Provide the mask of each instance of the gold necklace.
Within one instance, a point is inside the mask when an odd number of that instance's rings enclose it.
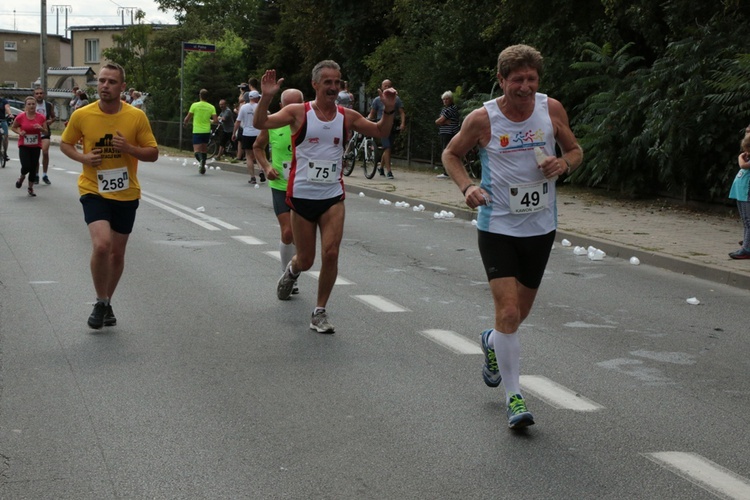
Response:
[[[312,101],[312,106],[323,116],[324,120],[324,121],[329,122],[334,120],[338,109],[334,109],[334,113],[332,118],[328,119],[327,115],[320,109],[316,103],[316,101]]]

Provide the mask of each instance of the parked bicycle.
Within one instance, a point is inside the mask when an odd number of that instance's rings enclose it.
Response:
[[[343,174],[349,176],[354,169],[358,161],[362,163],[364,174],[367,179],[372,179],[377,171],[376,150],[375,142],[373,138],[364,136],[358,132],[354,132],[346,147],[342,160]]]
[[[221,135],[221,125],[216,125],[213,129],[211,133],[207,147],[207,153],[208,157],[215,157],[219,150]],[[225,148],[223,154],[232,157],[232,158],[236,156],[236,149],[237,143],[230,139]]]
[[[8,157],[7,156],[7,149],[5,146],[4,128],[0,127],[0,168],[5,168]],[[9,125],[12,124],[14,118],[13,116],[9,116],[5,118]]]
[[[477,179],[481,179],[481,161],[478,155],[478,148],[479,147],[475,146],[467,152],[462,159],[464,167],[469,175],[473,178]]]

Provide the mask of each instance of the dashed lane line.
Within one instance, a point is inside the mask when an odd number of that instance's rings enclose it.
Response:
[[[482,354],[481,349],[477,343],[469,340],[457,333],[449,330],[433,329],[429,329],[418,332],[423,336],[436,343],[458,354],[465,355],[463,354],[471,355]]]
[[[354,285],[355,283],[339,276],[337,276],[335,283],[335,285]],[[319,280],[320,272],[321,271],[308,271],[304,273],[307,274],[313,277],[314,278]]]
[[[391,313],[396,312],[408,312],[408,309],[400,305],[381,296],[375,295],[353,295],[352,297],[361,302],[380,312],[387,312]]]
[[[643,454],[647,458],[685,479],[699,486],[705,490],[721,498],[744,500],[750,499],[750,481],[743,477],[697,454],[671,451],[672,452],[657,452]]]
[[[264,245],[267,243],[251,236],[233,236],[231,237],[243,243],[250,245]]]
[[[520,382],[525,391],[531,393],[551,406],[558,409],[564,409],[585,412],[591,412],[600,410],[605,407],[543,376],[529,375],[521,375]]]

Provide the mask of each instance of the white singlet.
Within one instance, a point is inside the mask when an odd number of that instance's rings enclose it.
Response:
[[[341,163],[345,133],[345,121],[344,108],[337,106],[335,116],[331,121],[323,122],[317,116],[310,102],[305,102],[305,120],[301,127],[292,137],[293,155],[287,190],[287,197],[320,200],[330,199],[342,195],[344,191]]]
[[[556,201],[555,180],[545,178],[535,159],[534,148],[539,146],[549,156],[555,156],[555,146],[554,129],[549,115],[547,95],[536,93],[534,111],[529,118],[521,122],[510,121],[500,110],[498,100],[487,101],[483,104],[488,113],[491,130],[491,139],[485,148],[480,148],[479,154],[482,166],[481,188],[490,194],[491,202],[490,206],[480,206],[477,221],[478,230],[518,237],[538,236],[548,233],[556,229]]]

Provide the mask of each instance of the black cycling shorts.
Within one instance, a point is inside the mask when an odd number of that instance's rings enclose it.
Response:
[[[345,196],[343,193],[342,195],[332,198],[320,200],[288,197],[286,199],[286,203],[299,215],[311,222],[316,222],[326,211],[339,202],[343,202]]]
[[[478,247],[485,269],[488,281],[499,278],[508,277],[514,277],[523,285],[531,289],[539,289],[554,241],[556,230],[544,235],[528,237],[515,237],[478,230]]]

